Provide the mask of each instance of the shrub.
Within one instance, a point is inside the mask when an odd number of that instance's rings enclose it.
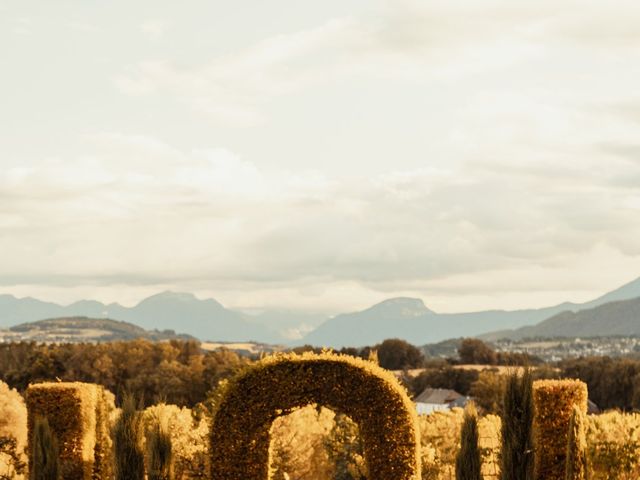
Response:
[[[507,379],[506,376],[496,371],[484,370],[479,373],[478,378],[471,386],[469,393],[473,398],[478,408],[482,413],[501,414],[504,394]]]
[[[363,447],[360,437],[357,425],[349,418],[343,414],[338,414],[335,418],[334,424],[325,442],[325,447],[327,451],[329,460],[334,469],[332,477],[335,480],[366,480],[367,476],[366,466],[364,462]]]
[[[288,475],[290,479],[303,480],[312,480],[330,478],[336,478],[334,466],[329,463],[329,454],[326,442],[331,441],[335,426],[335,413],[331,410],[313,405],[309,405],[276,419],[271,429],[272,447],[272,468],[275,480],[282,480]]]
[[[599,415],[589,415],[586,419],[586,428],[590,474],[591,480],[609,480],[615,474],[616,480],[637,480],[640,476],[640,413],[624,413],[617,411],[610,411]]]
[[[173,471],[175,478],[207,478],[206,466],[208,451],[209,423],[210,419],[205,416],[198,417],[194,415],[193,411],[185,407],[181,408],[175,405],[159,404],[148,408],[143,413],[143,423],[146,436],[152,431],[156,422],[160,421],[170,437],[172,445]],[[148,455],[146,461],[149,465],[148,449],[144,449]]]
[[[25,403],[20,393],[14,389],[10,389],[6,383],[0,381],[0,422],[0,478],[6,477],[9,478],[21,479],[27,457],[24,453],[27,442],[27,411]]]
[[[578,407],[585,414],[587,409],[587,389],[586,384],[578,380],[538,380],[533,383],[534,412],[534,433],[535,445],[534,478],[542,480],[564,480],[565,474],[566,448],[568,440],[569,425],[574,406]]]
[[[300,407],[316,403],[347,415],[357,423],[364,443],[364,455],[370,477],[400,480],[417,480],[420,476],[418,435],[415,410],[405,391],[391,373],[365,360],[328,353],[318,354],[306,353],[302,355],[275,355],[261,360],[222,386],[216,403],[210,438],[211,458],[211,478],[218,480],[262,480],[270,478],[270,427],[275,419]]]
[[[17,449],[17,441],[12,437],[0,436],[0,480],[15,480],[22,479],[26,469],[26,465]]]

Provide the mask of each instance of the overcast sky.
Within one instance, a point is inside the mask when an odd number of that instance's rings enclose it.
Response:
[[[443,312],[550,305],[564,300],[585,301],[640,276],[640,5],[638,1],[389,0],[251,1],[0,0],[0,292],[64,302],[87,298],[130,304],[162,289],[189,291],[233,307],[283,307],[331,312],[358,309],[392,296],[420,296],[431,309]]]

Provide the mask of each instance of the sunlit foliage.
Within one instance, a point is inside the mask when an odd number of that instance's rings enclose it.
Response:
[[[22,397],[15,389],[11,389],[4,382],[0,381],[0,479],[9,478],[14,478],[20,480],[23,478],[22,474],[27,458],[24,452],[27,442],[27,412],[25,403]]]

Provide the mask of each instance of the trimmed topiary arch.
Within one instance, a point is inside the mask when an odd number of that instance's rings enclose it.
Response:
[[[364,452],[370,480],[418,480],[420,476],[419,438],[415,408],[403,388],[392,374],[371,362],[349,356],[326,353],[318,354],[306,353],[301,355],[281,354],[267,357],[223,385],[215,410],[211,431],[211,478],[215,480],[266,480],[270,478],[270,428],[276,418],[306,405],[317,404],[347,415],[357,423],[364,443]]]

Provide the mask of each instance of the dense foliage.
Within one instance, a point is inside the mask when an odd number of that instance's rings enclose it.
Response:
[[[109,344],[41,345],[33,343],[0,344],[0,378],[10,384],[0,383],[0,479],[23,480],[27,434],[26,409],[20,392],[30,383],[46,380],[83,381],[102,384],[118,393],[130,390],[148,406],[142,416],[144,464],[147,469],[152,465],[151,446],[144,444],[152,433],[157,418],[161,418],[172,443],[172,466],[175,480],[208,479],[210,407],[205,400],[221,381],[254,361],[225,350],[205,353],[197,342],[179,341],[156,343],[139,340]],[[367,478],[362,436],[357,424],[347,415],[337,415],[331,410],[313,405],[279,415],[268,433],[271,439],[271,466],[275,480],[334,478],[352,480]],[[404,369],[403,380],[413,394],[419,394],[425,387],[448,388],[475,397],[481,412],[478,423],[483,478],[493,480],[500,478],[501,422],[493,413],[499,413],[507,419],[518,414],[503,404],[503,396],[509,389],[508,368],[457,365],[455,360],[425,359],[416,355],[406,342],[389,340],[373,347],[342,350],[366,359],[376,352],[380,364]],[[584,417],[590,480],[635,480],[640,478],[640,414],[611,411],[601,414]],[[630,358],[597,357],[568,360],[552,365],[535,367],[532,371],[533,378],[573,377],[585,381],[589,388],[589,397],[604,409],[615,407],[627,411],[640,407],[640,361]],[[462,411],[455,409],[419,417],[423,480],[452,480],[455,475],[455,461],[462,422]],[[108,409],[100,413],[96,408],[96,415],[109,419],[110,424],[97,433],[96,461],[108,466],[114,461],[110,456],[113,421],[119,417]],[[478,362],[488,360],[478,353],[472,353]],[[415,376],[414,367],[423,367],[422,372]],[[558,416],[554,406],[549,414]]]
[[[525,353],[501,352],[494,351],[491,347],[481,340],[473,338],[464,338],[458,348],[459,361],[464,364],[495,365],[511,366],[524,365],[537,365],[541,363],[540,359]]]
[[[68,344],[44,345],[28,342],[0,344],[0,378],[10,386],[23,392],[30,383],[62,380],[95,383],[116,394],[120,404],[124,392],[130,392],[147,406],[162,401],[173,404],[192,407],[205,399],[208,391],[217,386],[218,382],[250,361],[226,349],[203,353],[197,341],[175,341],[156,343],[144,340],[99,344]]]
[[[409,389],[414,396],[418,395],[427,387],[435,388],[452,389],[464,395],[468,395],[474,382],[478,381],[479,373],[477,370],[455,368],[443,361],[431,363],[417,376],[406,379]]]
[[[22,475],[26,470],[27,457],[25,451],[27,443],[27,412],[25,402],[19,392],[0,381],[0,423],[0,480],[15,479],[23,479]]]
[[[582,380],[587,384],[589,392],[589,398],[593,401],[602,409],[618,408],[627,411],[640,408],[640,360],[626,358],[590,357],[563,361],[560,365],[563,376]]]
[[[328,478],[340,478],[337,472],[342,472],[350,480],[362,474],[361,438],[358,430],[347,416],[336,420],[333,410],[309,406],[277,418],[271,428],[272,450],[271,462],[275,480],[312,480]],[[585,420],[590,480],[637,480],[640,476],[640,415],[611,411],[603,414],[587,416]],[[206,409],[197,408],[193,410],[173,405],[160,404],[147,408],[143,413],[143,424],[148,436],[158,418],[166,425],[173,444],[173,464],[175,480],[207,479],[208,434],[210,421]],[[432,413],[418,418],[420,435],[422,466],[422,480],[451,480],[455,478],[455,460],[459,447],[459,439],[463,416],[463,410],[455,408],[450,411]],[[496,480],[501,477],[499,468],[501,419],[493,415],[479,416],[478,426],[483,479]],[[0,382],[0,403],[3,412],[13,412],[3,424],[0,417],[0,453],[5,440],[26,437],[26,414],[23,400],[18,393],[2,387]],[[0,479],[23,479],[11,467],[9,458],[0,454]],[[150,465],[150,458],[145,458],[145,464]]]

